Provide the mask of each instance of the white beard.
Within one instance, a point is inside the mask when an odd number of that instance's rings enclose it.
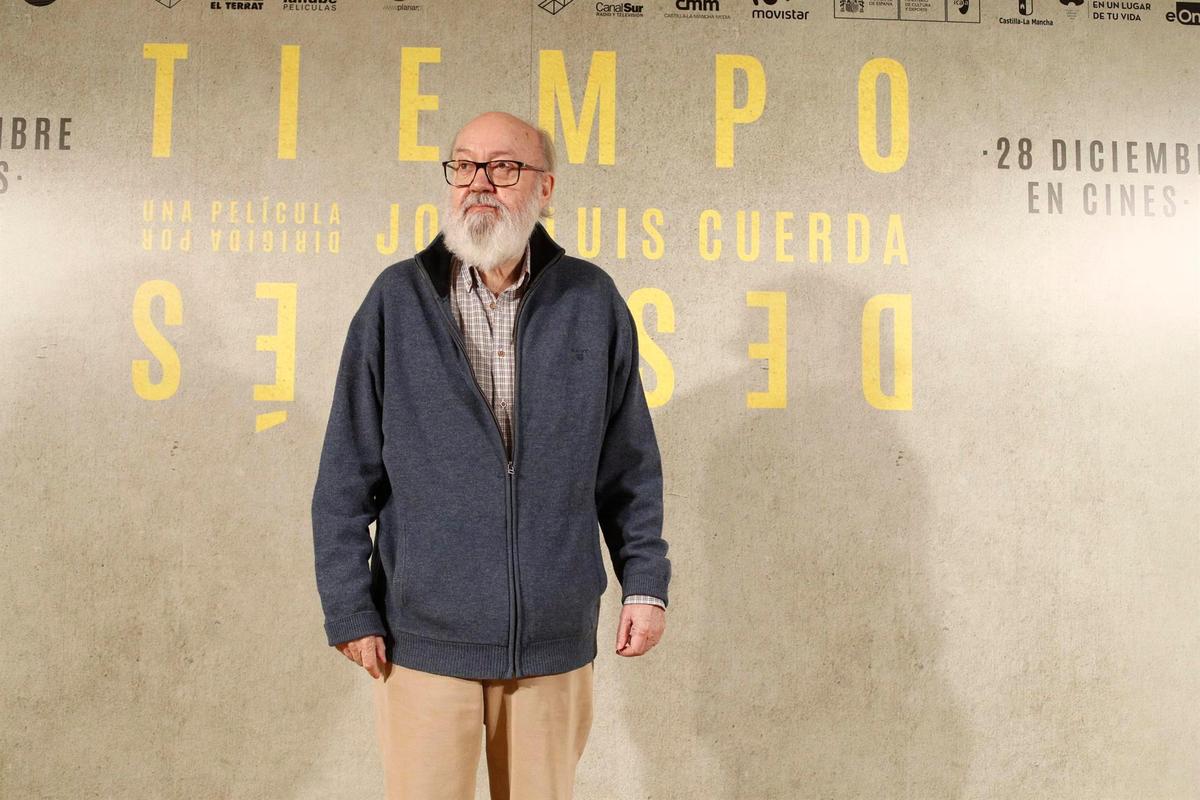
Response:
[[[473,265],[481,271],[491,270],[523,254],[529,238],[540,215],[539,193],[533,191],[524,207],[512,213],[498,201],[493,194],[483,193],[467,195],[457,213],[446,200],[442,208],[444,242],[449,250],[467,265]],[[467,211],[472,204],[482,204],[494,207],[497,212],[479,211]]]

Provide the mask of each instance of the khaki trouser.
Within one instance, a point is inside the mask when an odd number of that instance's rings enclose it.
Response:
[[[474,800],[476,775],[481,747],[481,726],[485,731],[490,800],[571,800],[576,769],[592,723],[593,662],[580,668],[565,673],[504,680],[467,679],[438,675],[390,664],[383,677],[373,681],[378,739],[382,756],[388,800]]]

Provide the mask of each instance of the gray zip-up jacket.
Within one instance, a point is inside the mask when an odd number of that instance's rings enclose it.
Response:
[[[600,547],[602,536],[624,596],[647,593],[667,602],[671,568],[663,533],[661,458],[640,377],[637,331],[631,313],[611,277],[594,263],[568,256],[538,222],[531,236],[531,277],[514,327],[516,396],[510,459],[494,415],[473,374],[449,305],[450,254],[440,234],[416,256],[390,265],[375,279],[351,322],[341,357],[312,503],[316,580],[330,646],[374,633],[384,637],[389,662],[433,673],[467,678],[494,679],[566,672],[595,659],[599,609],[607,578]]]

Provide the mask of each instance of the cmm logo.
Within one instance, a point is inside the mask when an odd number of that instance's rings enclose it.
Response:
[[[1177,21],[1182,24],[1187,25],[1200,25],[1200,2],[1185,2],[1182,0],[1177,0],[1175,11],[1170,11],[1166,13],[1166,19],[1173,22]]]

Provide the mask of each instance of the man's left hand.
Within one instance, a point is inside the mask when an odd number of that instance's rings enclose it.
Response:
[[[665,627],[665,610],[657,605],[645,603],[629,603],[622,606],[616,641],[616,654],[627,657],[643,655],[655,646],[662,637]]]

